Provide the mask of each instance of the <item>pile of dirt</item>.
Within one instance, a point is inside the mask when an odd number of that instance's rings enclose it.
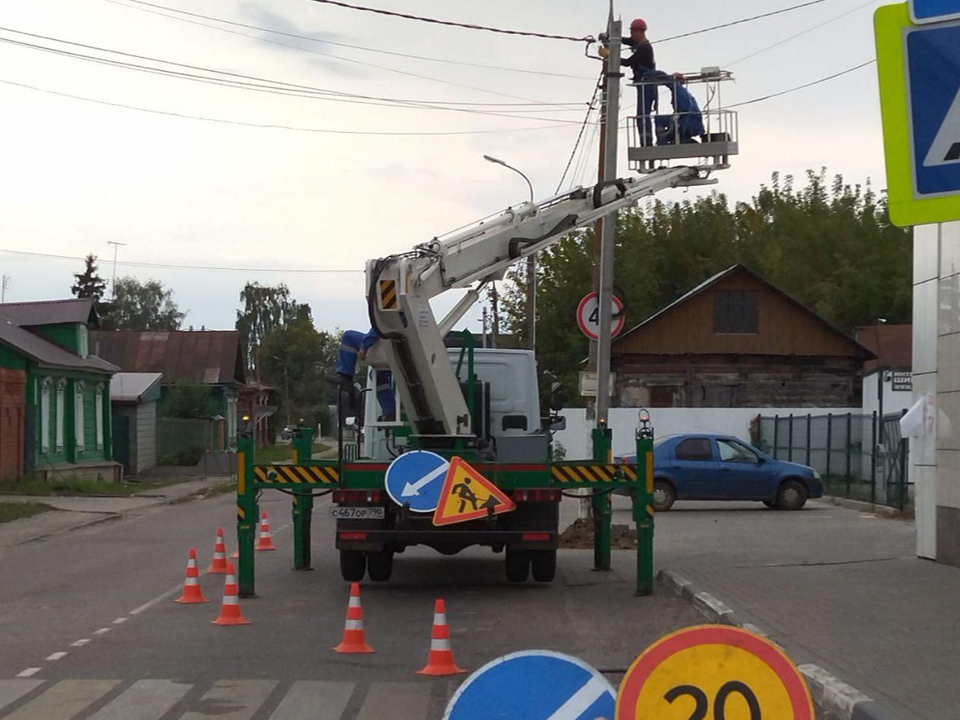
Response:
[[[561,549],[592,549],[594,545],[594,530],[592,520],[578,519],[561,534],[559,545]],[[611,546],[613,549],[632,550],[637,549],[637,533],[635,529],[627,525],[613,525]]]

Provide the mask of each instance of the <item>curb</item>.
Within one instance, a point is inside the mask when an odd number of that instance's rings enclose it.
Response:
[[[32,543],[70,533],[79,530],[91,527],[119,519],[123,516],[118,513],[109,513],[97,518],[74,525],[31,537],[14,544],[10,547],[15,547]]]
[[[899,510],[893,507],[845,498],[837,496],[824,495],[819,500],[828,504],[849,509],[858,510],[864,512],[868,512],[892,519],[910,519],[914,517],[913,510]]]
[[[798,667],[806,681],[816,706],[823,714],[824,720],[899,720],[895,715],[858,690],[843,682],[815,664],[805,664]],[[661,570],[658,574],[658,580],[672,594],[688,601],[705,617],[714,623],[736,626],[764,637],[769,636],[755,625],[740,621],[733,610],[709,593],[698,591],[691,582],[673,571]]]

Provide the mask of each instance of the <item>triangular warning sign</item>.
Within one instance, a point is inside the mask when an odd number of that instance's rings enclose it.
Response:
[[[516,510],[516,504],[496,486],[461,458],[455,456],[451,463],[433,520],[434,526],[442,526],[469,521]]]

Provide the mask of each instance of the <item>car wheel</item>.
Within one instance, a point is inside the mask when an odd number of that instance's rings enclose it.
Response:
[[[654,490],[653,494],[654,500],[654,508],[656,512],[663,512],[669,510],[673,505],[676,500],[676,491],[670,483],[662,480],[657,480],[654,484]]]
[[[363,551],[347,550],[340,550],[340,567],[343,580],[350,582],[358,582],[362,581],[366,572],[366,555]]]
[[[530,568],[531,560],[529,552],[512,548],[509,545],[506,549],[505,565],[507,580],[513,583],[521,583],[526,581],[528,577]]]
[[[801,483],[794,481],[786,481],[781,484],[778,493],[776,508],[783,510],[799,510],[804,506],[807,499],[807,490]]]
[[[390,580],[392,574],[394,555],[393,549],[386,549],[381,551],[367,554],[367,571],[371,580],[375,582],[385,582]]]
[[[532,558],[531,565],[534,580],[541,583],[548,583],[553,581],[556,575],[557,559],[557,550],[541,550],[531,552]]]
[[[766,500],[762,501],[765,506],[769,508],[774,509],[778,506],[777,505],[776,501],[775,501]]]

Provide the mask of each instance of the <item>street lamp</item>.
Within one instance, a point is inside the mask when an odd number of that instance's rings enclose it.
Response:
[[[535,350],[536,346],[536,262],[534,254],[527,257],[527,286],[526,311],[528,318],[528,331],[530,348]],[[531,181],[523,172],[500,159],[484,154],[484,159],[489,162],[500,165],[517,173],[526,181],[529,189],[529,201],[532,206],[534,202],[534,189]]]

